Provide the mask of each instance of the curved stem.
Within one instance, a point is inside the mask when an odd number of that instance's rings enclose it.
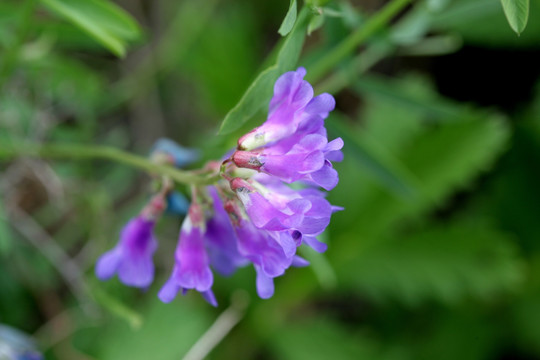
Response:
[[[325,75],[328,71],[342,61],[360,45],[368,39],[371,35],[379,30],[413,0],[392,0],[378,12],[369,18],[364,25],[360,27],[352,33],[334,48],[316,62],[312,67],[308,69],[307,75],[309,82],[315,82]]]
[[[154,163],[144,157],[132,154],[113,147],[90,145],[66,144],[28,144],[23,143],[19,145],[11,145],[0,147],[0,160],[7,160],[23,156],[50,158],[81,159],[105,159],[121,163],[144,170],[151,173],[168,176],[174,181],[185,184],[212,184],[220,176],[212,175],[197,175],[189,171],[182,171],[168,165],[163,165]]]

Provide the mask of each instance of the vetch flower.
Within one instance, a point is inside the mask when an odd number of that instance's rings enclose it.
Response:
[[[122,233],[119,244],[99,260],[96,272],[102,280],[118,273],[120,280],[129,285],[143,287],[149,286],[153,278],[152,256],[156,248],[156,242],[152,234],[157,215],[162,212],[166,198],[168,212],[182,216],[189,204],[188,213],[183,222],[174,256],[174,266],[169,278],[159,291],[158,296],[164,303],[172,302],[179,292],[183,295],[190,290],[197,290],[211,305],[218,306],[212,290],[214,279],[213,271],[229,277],[237,268],[252,264],[256,273],[256,287],[258,295],[265,300],[274,294],[274,279],[285,274],[290,267],[302,267],[310,264],[296,253],[300,246],[308,246],[319,252],[325,252],[328,246],[317,239],[329,225],[332,214],[342,208],[331,205],[321,189],[330,190],[336,186],[340,179],[331,162],[343,160],[343,141],[339,138],[329,141],[324,124],[325,119],[335,106],[334,98],[327,93],[313,97],[313,87],[304,79],[305,69],[299,68],[281,76],[276,82],[266,122],[239,139],[237,148],[221,162],[210,162],[197,174],[205,174],[200,184],[194,184],[191,204],[177,192],[171,179],[163,176],[161,193],[155,196],[163,203],[157,212],[150,204],[138,217],[129,222]],[[152,158],[156,163],[180,166],[194,159],[195,153],[190,152],[167,140],[160,140],[153,151]]]
[[[333,211],[332,206],[319,192],[294,190],[283,184],[268,182],[265,187],[264,182],[253,179],[249,182],[240,178],[236,178],[231,181],[231,188],[237,195],[254,225],[258,228],[272,231],[295,230],[303,234],[315,236],[323,232],[330,222],[330,217]]]
[[[164,201],[161,195],[156,195],[143,210],[140,215],[130,220],[123,229],[120,236],[120,240],[116,247],[102,255],[97,261],[96,270],[97,277],[102,280],[106,280],[117,274],[119,278],[125,285],[142,288],[146,288],[152,283],[154,276],[154,267],[152,259],[154,253],[157,247],[157,242],[153,234],[153,230],[157,217],[163,212],[164,206]]]
[[[268,118],[264,124],[241,138],[238,143],[238,149],[232,156],[232,160],[238,167],[252,169],[274,176],[287,183],[302,181],[322,187],[327,190],[334,188],[339,181],[337,172],[333,167],[331,161],[341,161],[343,156],[341,152],[344,143],[340,137],[329,142],[324,124],[324,120],[335,106],[335,102],[332,96],[328,94],[322,94],[314,98],[312,86],[302,79],[306,70],[300,67],[297,71],[284,74],[277,80]]]
[[[212,267],[221,274],[227,276],[231,275],[237,268],[247,265],[248,260],[240,254],[237,245],[237,238],[228,214],[224,209],[224,205],[218,194],[216,187],[210,185],[207,189],[212,201],[212,212],[209,219],[207,220],[205,238],[208,251],[210,258],[210,263]]]
[[[337,172],[333,167],[332,161],[341,161],[343,142],[341,138],[328,141],[324,120],[336,105],[332,95],[324,94],[314,97],[311,85],[303,79],[306,72],[304,67],[281,75],[274,87],[274,95],[270,103],[268,117],[265,123],[239,139],[237,149],[225,163],[225,174],[230,184],[230,188],[236,196],[226,202],[225,207],[231,218],[237,237],[239,253],[253,263],[257,274],[257,291],[262,298],[269,298],[274,292],[273,278],[281,275],[291,266],[307,266],[308,262],[296,255],[297,248],[304,243],[319,252],[326,252],[327,245],[316,238],[328,227],[332,213],[343,209],[331,205],[325,198],[325,193],[313,186],[329,190],[335,187],[339,180]],[[243,169],[256,170],[255,175],[238,171]],[[294,183],[301,184],[302,188],[287,186]],[[237,168],[232,167],[227,161],[232,162]]]
[[[335,159],[339,161],[342,157],[340,150],[343,146],[343,142],[341,138],[335,139],[329,143],[326,137],[318,134],[309,134],[297,139],[295,135],[292,136],[296,142],[291,148],[280,146],[282,142],[278,142],[275,146],[270,146],[259,150],[251,151],[236,151],[233,155],[232,159],[237,166],[256,170],[276,177],[285,182],[290,183],[301,180],[315,184],[329,190],[336,186],[338,182],[338,175],[331,165],[330,160]]]
[[[188,214],[183,223],[181,229],[178,244],[175,253],[175,266],[169,279],[160,291],[158,295],[161,300],[166,303],[172,301],[180,290],[185,291],[190,289],[194,289],[200,292],[212,305],[217,306],[215,299],[211,290],[213,282],[213,275],[209,265],[210,261],[204,245],[204,235],[206,231],[204,217],[200,204],[195,201],[191,204]]]
[[[265,299],[271,297],[274,292],[273,278],[284,274],[285,270],[290,266],[295,258],[296,244],[295,237],[301,236],[298,232],[284,231],[268,231],[256,228],[242,208],[241,204],[236,200],[229,200],[225,205],[226,210],[230,214],[232,222],[238,238],[238,252],[252,263],[257,273],[257,282],[256,280],[257,291],[260,297]]]
[[[265,123],[240,138],[238,142],[238,149],[247,151],[255,149],[288,137],[298,131],[305,131],[316,132],[335,105],[334,97],[325,93],[313,98],[313,87],[303,79],[307,71],[301,67],[294,71],[288,72],[279,77],[274,86],[274,95],[270,103],[268,117]]]

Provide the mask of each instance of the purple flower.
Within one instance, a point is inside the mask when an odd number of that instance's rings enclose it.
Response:
[[[303,79],[306,73],[305,69],[301,67],[294,71],[288,72],[279,77],[274,86],[274,95],[269,106],[269,116],[264,124],[238,139],[238,150],[252,150],[288,137],[298,131],[316,132],[318,128],[323,125],[323,121],[335,107],[335,101],[331,95],[325,93],[313,98],[313,87]]]
[[[222,275],[230,275],[239,267],[245,266],[249,262],[239,252],[237,246],[237,238],[229,217],[224,208],[223,203],[219,197],[218,192],[215,187],[209,186],[207,189],[211,197],[213,205],[213,214],[207,222],[205,235],[206,243],[210,259],[211,266]]]
[[[295,72],[288,72],[281,76],[276,83],[267,121],[263,125],[242,137],[238,143],[238,150],[232,156],[233,162],[239,167],[253,169],[276,177],[287,183],[302,181],[322,187],[327,190],[334,188],[338,182],[338,175],[332,166],[331,161],[341,161],[343,157],[341,150],[343,143],[341,138],[328,142],[326,129],[324,127],[324,120],[335,106],[335,102],[332,96],[328,94],[322,94],[314,98],[311,85],[302,79],[305,74],[305,69],[300,68]]]
[[[238,252],[252,263],[257,273],[257,291],[260,297],[265,299],[271,297],[274,291],[273,278],[284,274],[285,270],[292,265],[295,255],[297,244],[296,238],[300,236],[299,232],[285,231],[268,231],[256,228],[247,216],[242,209],[240,204],[233,200],[229,200],[226,204],[226,208],[232,218],[232,222],[238,238]]]
[[[202,170],[209,180],[220,174],[223,179],[215,180],[213,186],[193,184],[193,199],[181,228],[172,273],[157,295],[164,303],[172,302],[179,292],[184,295],[190,290],[197,290],[211,305],[218,306],[212,290],[214,276],[211,268],[226,276],[230,275],[238,268],[251,263],[256,271],[256,288],[260,298],[269,299],[274,294],[274,278],[281,276],[291,267],[309,266],[307,261],[297,255],[297,249],[304,244],[319,252],[325,252],[328,245],[316,239],[328,226],[333,213],[343,209],[330,205],[320,187],[329,190],[338,184],[338,175],[331,161],[341,161],[343,142],[340,138],[328,141],[324,120],[336,105],[332,95],[324,94],[314,97],[311,85],[304,79],[305,69],[299,68],[281,76],[276,82],[267,120],[264,124],[239,139],[237,149],[221,162],[209,162]],[[165,207],[166,196],[169,210],[174,210],[180,215],[188,202],[172,191],[174,187],[165,180],[163,188],[142,212],[140,216],[132,220],[123,231],[119,244],[99,260],[96,271],[101,279],[106,279],[118,272],[121,281],[134,286],[148,286],[153,278],[152,256],[157,245],[152,232],[155,220]],[[155,162],[180,165],[180,161],[192,161],[195,155],[167,141],[160,141],[153,154]],[[291,183],[301,186],[290,187]]]
[[[333,209],[329,202],[319,193],[311,191],[294,190],[283,184],[264,178],[269,181],[266,185],[253,179],[250,183],[244,179],[236,178],[231,181],[231,188],[237,195],[254,225],[258,228],[272,231],[295,230],[301,233],[314,236],[322,233],[329,223]]]
[[[240,167],[250,168],[276,177],[288,183],[302,180],[303,181],[310,182],[329,190],[336,186],[338,182],[338,174],[332,167],[330,160],[334,159],[339,161],[342,157],[341,149],[343,144],[341,137],[328,143],[327,137],[317,134],[310,134],[300,137],[295,135],[289,137],[295,142],[291,147],[282,145],[290,140],[286,139],[266,148],[257,151],[236,151],[232,157],[235,164]]]
[[[152,260],[153,255],[157,247],[157,242],[152,234],[155,222],[154,220],[145,219],[142,215],[130,220],[121,232],[120,240],[116,247],[102,255],[99,259],[96,266],[96,274],[99,279],[103,280],[107,280],[117,273],[120,281],[129,286],[143,288],[147,287],[152,283],[154,275],[154,266]]]
[[[180,290],[185,291],[189,289],[194,289],[202,293],[207,300],[214,298],[211,289],[213,282],[213,275],[209,265],[209,259],[204,244],[204,220],[200,205],[194,201],[189,210],[188,216],[184,220],[180,233],[179,240],[175,253],[175,266],[169,279],[162,288],[158,295],[161,300],[167,303],[173,300]],[[215,305],[215,299],[209,303]]]

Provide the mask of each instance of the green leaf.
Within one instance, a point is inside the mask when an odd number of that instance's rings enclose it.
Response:
[[[500,0],[506,17],[510,26],[518,36],[524,30],[527,24],[529,13],[529,0]]]
[[[348,209],[341,218],[337,217],[332,226],[352,229],[340,239],[334,240],[342,246],[341,254],[336,251],[331,255],[339,258],[344,264],[349,256],[383,240],[388,231],[404,221],[411,221],[442,205],[446,199],[458,189],[463,189],[482,172],[490,168],[494,161],[505,148],[510,133],[508,128],[498,117],[479,113],[477,118],[465,119],[458,122],[441,123],[433,127],[425,127],[410,133],[406,141],[400,140],[399,158],[422,186],[417,187],[419,195],[412,201],[405,201],[390,194],[378,184],[370,183],[360,171],[348,167],[348,175],[342,171],[340,185],[342,191],[333,194],[333,202]],[[346,219],[348,211],[355,215]],[[356,196],[350,197],[353,192]],[[356,240],[362,238],[361,242]]]
[[[362,96],[372,96],[390,103],[394,106],[398,106],[402,107],[408,111],[417,112],[434,118],[440,121],[454,121],[462,116],[463,111],[453,103],[445,99],[438,97],[433,91],[426,89],[422,89],[423,85],[418,83],[419,79],[410,78],[406,80],[389,82],[388,79],[373,77],[375,76],[364,76],[361,81],[356,82],[353,86],[353,90],[357,92]]]
[[[438,130],[424,134],[416,139],[414,144],[404,155],[404,160],[411,170],[423,182],[423,190],[427,200],[437,202],[455,188],[464,186],[476,175],[491,168],[494,161],[506,147],[510,132],[507,125],[500,116],[479,113],[464,115],[464,120],[454,123],[447,123]]]
[[[283,72],[291,70],[296,66],[304,43],[307,26],[307,10],[303,10],[300,14],[297,22],[292,32],[288,36],[278,54],[276,64],[278,68],[279,75]]]
[[[291,0],[289,9],[278,31],[279,35],[285,36],[293,29],[297,16],[297,5],[296,0]]]
[[[137,23],[131,16],[118,6],[109,1],[103,0],[41,0],[47,7],[68,21],[80,28],[95,39],[102,45],[117,55],[123,57],[126,52],[128,42],[136,40],[140,37],[140,29]]]
[[[354,286],[364,294],[378,300],[395,299],[410,305],[416,305],[428,299],[434,299],[447,303],[454,303],[469,295],[487,300],[496,294],[513,290],[524,280],[523,265],[512,237],[482,224],[470,224],[466,221],[461,221],[449,226],[435,226],[408,236],[399,235],[365,250],[358,259],[339,269],[338,273],[344,282]]]
[[[307,25],[307,11],[305,8],[299,15],[298,20],[294,27],[285,40],[277,56],[275,63],[264,70],[259,74],[243,95],[239,102],[228,113],[222,123],[219,134],[227,134],[237,129],[265,106],[267,105],[272,95],[273,85],[278,76],[284,72],[292,69],[297,63],[304,42]]]
[[[339,116],[334,114],[326,124],[328,129],[332,136],[341,137],[345,144],[345,154],[351,154],[362,168],[376,179],[391,192],[402,198],[414,198],[417,194],[414,177],[408,171],[399,160],[373,139],[365,136],[364,137],[354,136],[354,131],[344,125],[344,121],[339,119]]]
[[[325,20],[324,14],[315,14],[310,21],[308,26],[307,33],[309,36],[313,32],[317,30],[324,24],[324,20]]]
[[[443,10],[449,5],[450,1],[451,0],[427,0],[427,9],[432,12],[439,12]]]
[[[540,22],[536,21],[527,22],[527,31],[524,31],[518,38],[513,31],[509,31],[507,18],[501,9],[501,5],[499,1],[491,0],[453,0],[450,4],[448,8],[441,12],[432,14],[431,23],[431,31],[435,31],[438,33],[447,33],[456,34],[463,38],[464,43],[475,46],[491,48],[497,48],[522,49],[535,47],[540,41]],[[530,8],[529,12],[533,14],[540,11],[540,1],[534,1],[530,3]]]
[[[331,194],[333,203],[346,207],[346,211],[333,219],[332,225],[338,228],[349,228],[350,232],[335,242],[342,242],[342,253],[335,251],[330,257],[336,256],[340,261],[368,246],[381,240],[383,235],[403,221],[411,221],[440,206],[452,194],[467,187],[480,174],[488,170],[507,145],[511,130],[499,115],[456,105],[454,111],[440,111],[416,105],[412,102],[383,97],[366,97],[366,111],[362,115],[363,124],[362,131],[350,132],[356,138],[370,138],[395,158],[414,176],[417,194],[413,199],[398,197],[378,178],[374,178],[356,163],[346,161],[338,165],[340,174],[339,191]],[[437,100],[429,96],[417,96],[418,90],[410,89],[414,99]],[[397,87],[400,81],[388,81]],[[346,155],[348,146],[346,141],[344,151]],[[446,106],[452,104],[446,99]]]
[[[229,133],[235,130],[258,112],[271,96],[273,84],[278,76],[277,66],[274,65],[261,72],[248,88],[240,100],[234,108],[229,111],[222,123],[219,133],[224,134]]]

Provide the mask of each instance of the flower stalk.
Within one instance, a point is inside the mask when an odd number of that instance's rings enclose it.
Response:
[[[74,159],[80,160],[87,159],[101,159],[113,161],[143,170],[149,173],[158,175],[167,176],[177,183],[188,184],[212,184],[220,177],[213,173],[199,174],[189,171],[185,171],[177,169],[169,165],[158,164],[144,157],[132,154],[119,149],[107,146],[95,145],[63,144],[42,144],[22,143],[17,145],[4,145],[0,146],[0,160],[10,160],[16,158],[25,156],[32,157]]]

